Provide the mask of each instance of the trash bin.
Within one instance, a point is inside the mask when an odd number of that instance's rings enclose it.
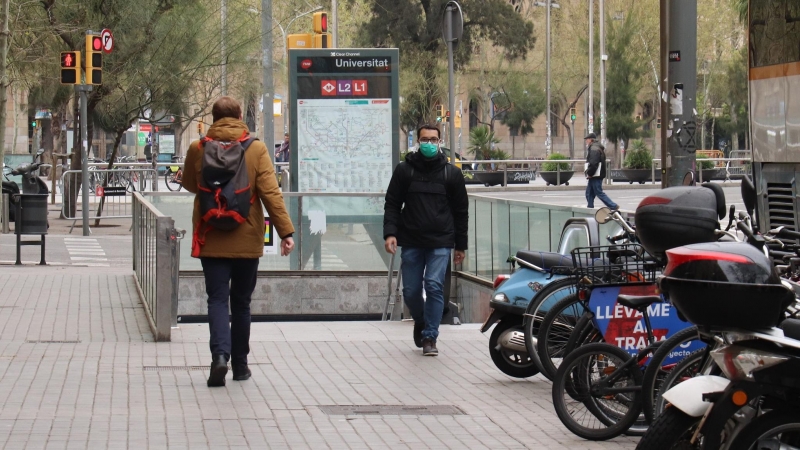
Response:
[[[48,194],[17,194],[13,196],[17,199],[16,210],[15,233],[18,235],[41,235],[47,233],[47,218],[48,214],[47,205]]]
[[[15,194],[14,198],[16,202],[15,232],[16,236],[16,265],[21,265],[21,246],[35,245],[39,245],[41,250],[40,265],[45,265],[45,235],[47,234],[48,222],[47,218],[48,214],[47,207],[48,194]],[[21,235],[39,235],[41,238],[35,241],[22,241]]]

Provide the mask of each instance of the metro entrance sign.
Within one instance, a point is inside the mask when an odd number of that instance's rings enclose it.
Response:
[[[360,192],[382,193],[386,191],[394,167],[399,161],[399,92],[398,88],[399,54],[398,49],[291,49],[289,53],[290,87],[291,167],[292,190],[311,193]]]

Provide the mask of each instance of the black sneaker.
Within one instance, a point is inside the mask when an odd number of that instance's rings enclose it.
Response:
[[[423,348],[423,338],[422,333],[425,327],[424,321],[415,321],[414,325],[413,336],[415,344],[418,348]]]
[[[227,360],[225,356],[221,354],[212,356],[212,362],[210,368],[210,375],[207,381],[207,387],[221,387],[225,386],[225,378],[228,371]]]
[[[423,356],[438,356],[438,350],[436,346],[436,341],[432,339],[428,338],[423,341]]]
[[[233,374],[233,381],[241,381],[248,380],[252,374],[250,370],[246,364],[238,364],[232,366]]]

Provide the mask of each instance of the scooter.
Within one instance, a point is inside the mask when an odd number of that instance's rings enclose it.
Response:
[[[9,203],[13,201],[13,196],[20,193],[19,186],[8,178],[8,175],[11,174],[12,169],[3,165],[2,194],[7,194]],[[15,209],[14,204],[8,204],[9,212],[9,222],[15,222]]]
[[[593,218],[571,218],[566,223],[562,231],[558,252],[544,252],[521,250],[508,259],[513,273],[497,275],[493,285],[494,291],[490,299],[489,305],[492,310],[481,328],[481,332],[485,333],[496,323],[489,340],[489,349],[491,358],[499,370],[508,375],[517,378],[526,378],[539,374],[539,367],[531,356],[525,336],[526,315],[542,317],[550,306],[574,290],[574,282],[565,275],[558,274],[557,267],[571,267],[573,263],[570,253],[575,247],[599,245],[599,226]]]
[[[20,190],[14,182],[8,179],[8,175],[17,176],[22,176],[21,189],[21,194],[49,194],[50,192],[46,182],[37,175],[39,168],[44,164],[40,161],[35,160],[40,159],[44,151],[40,149],[34,157],[34,161],[30,164],[20,165],[15,169],[8,171],[5,165],[3,170],[5,179],[3,182],[3,194],[9,194],[10,203],[9,208],[9,222],[14,222],[17,202],[15,198],[15,194],[19,194]]]

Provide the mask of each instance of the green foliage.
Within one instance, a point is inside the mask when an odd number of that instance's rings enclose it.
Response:
[[[474,155],[476,159],[487,160],[492,159],[493,149],[493,144],[499,143],[500,139],[495,136],[494,132],[490,131],[489,126],[479,126],[470,130],[469,145],[467,151]]]
[[[502,124],[508,126],[512,133],[525,136],[534,131],[534,123],[538,116],[544,112],[546,105],[546,101],[543,91],[539,86],[532,82],[533,78],[519,74],[515,76],[510,76],[501,87],[501,95],[494,97],[494,102],[498,109],[505,111],[500,120]]]
[[[700,170],[710,170],[715,168],[715,164],[714,161],[707,161],[708,157],[708,156],[700,154],[697,154],[696,157],[697,161],[697,165]]]
[[[542,164],[542,171],[571,171],[572,169],[569,163],[546,162]],[[569,158],[568,156],[558,153],[551,153],[547,158],[548,161],[568,160]]]
[[[442,67],[446,67],[446,47],[442,38],[442,24],[447,0],[375,0],[370,3],[370,17],[361,27],[356,43],[365,48],[397,47],[403,57],[402,67],[413,64],[413,70],[404,70],[400,95],[404,98],[401,114],[401,125],[407,130],[433,120],[431,112],[435,103],[446,97],[440,86],[444,80]],[[502,53],[508,60],[523,59],[534,44],[533,24],[527,21],[505,0],[467,0],[462,3],[464,14],[464,30],[453,57],[457,68],[466,67],[480,44],[487,41],[495,46],[503,49]]]
[[[636,130],[642,125],[633,119],[645,66],[645,61],[638,55],[630,51],[634,40],[637,36],[639,26],[635,21],[632,14],[627,14],[624,22],[618,25],[616,21],[611,21],[607,37],[607,52],[612,63],[608,64],[607,79],[607,137],[611,143],[616,143],[621,139],[627,141],[638,134]]]
[[[499,160],[506,160],[511,159],[511,156],[506,152],[502,150],[497,149],[495,150],[490,151],[490,159]]]
[[[652,167],[652,160],[653,156],[644,142],[640,140],[637,140],[632,142],[626,154],[626,157],[624,163],[624,167],[628,169],[645,169],[650,170]]]
[[[735,12],[736,12],[740,22],[745,23],[747,19],[749,8],[749,0],[731,0],[731,5]]]

